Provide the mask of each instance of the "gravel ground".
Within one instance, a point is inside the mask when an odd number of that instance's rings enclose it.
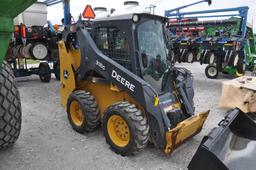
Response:
[[[124,157],[117,155],[111,151],[106,143],[101,129],[89,134],[81,135],[72,130],[67,118],[66,111],[60,105],[59,100],[59,82],[53,78],[50,83],[41,83],[38,77],[34,76],[18,79],[18,84],[21,96],[23,115],[22,131],[19,139],[15,145],[11,148],[0,152],[0,170],[5,170],[19,169],[17,170],[51,169],[55,170],[60,169],[135,169],[139,170],[144,169],[146,170],[151,169],[185,169],[196,150],[203,136],[207,134],[221,120],[225,113],[225,111],[218,108],[218,102],[221,92],[221,81],[228,77],[222,77],[216,80],[207,79],[204,74],[204,66],[197,64],[182,64],[187,68],[191,70],[194,76],[195,99],[196,112],[204,111],[210,109],[211,112],[201,133],[189,140],[181,146],[170,155],[165,155],[162,151],[157,149],[152,146],[148,146],[145,150],[136,156],[128,157]]]

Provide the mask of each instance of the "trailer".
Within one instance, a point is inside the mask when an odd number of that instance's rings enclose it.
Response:
[[[180,12],[180,8],[173,10],[169,10],[165,11],[165,16],[169,18],[168,28],[175,38],[176,39],[171,41],[177,49],[172,49],[174,52],[174,57],[176,61],[183,62],[187,62],[191,63],[197,61],[201,64],[207,64],[205,71],[206,76],[209,78],[217,78],[220,72],[226,74],[240,76],[244,74],[246,70],[251,71],[255,70],[255,50],[254,39],[252,29],[247,22],[248,7],[244,6],[242,7],[221,9],[201,11],[185,12]],[[216,19],[217,18],[223,18],[221,19]]]
[[[59,80],[58,52],[57,43],[62,36],[60,32],[54,28],[50,21],[47,21],[47,7],[46,3],[40,2],[36,2],[29,8],[14,19],[14,30],[11,42],[10,42],[6,58],[8,62],[12,67],[15,77],[20,77],[29,76],[33,74],[38,74],[42,82],[49,82],[51,78],[51,73],[54,73],[57,80]],[[32,63],[38,63],[31,65],[30,63],[32,59]]]

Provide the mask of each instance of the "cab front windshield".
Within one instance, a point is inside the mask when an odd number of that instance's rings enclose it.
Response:
[[[137,31],[138,41],[140,56],[142,76],[145,81],[147,81],[160,95],[165,89],[165,75],[167,68],[167,57],[168,51],[166,46],[166,42],[164,34],[164,29],[163,24],[161,21],[153,20],[149,20],[145,22],[144,22],[138,26]]]

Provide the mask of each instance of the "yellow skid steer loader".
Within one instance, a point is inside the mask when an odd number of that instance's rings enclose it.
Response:
[[[67,27],[63,35],[63,40],[59,42],[61,91],[61,105],[66,108],[69,120],[74,130],[80,133],[94,131],[101,123],[106,140],[113,151],[124,156],[134,154],[144,149],[149,141],[166,153],[170,153],[179,145],[189,138],[200,132],[205,121],[208,115],[209,111],[203,112],[198,114],[194,114],[194,107],[193,98],[194,94],[193,85],[193,79],[191,73],[187,70],[183,68],[176,68],[171,62],[171,57],[168,51],[165,30],[165,26],[166,18],[148,14],[128,14],[126,15],[116,16],[95,20],[91,23],[78,22],[77,24]]]

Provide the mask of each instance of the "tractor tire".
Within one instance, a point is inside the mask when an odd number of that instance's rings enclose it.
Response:
[[[51,78],[51,70],[49,64],[46,62],[41,62],[39,65],[39,77],[42,82],[50,82]]]
[[[205,75],[208,77],[206,78],[214,79],[218,77],[218,70],[216,66],[217,65],[210,65],[212,64],[208,65],[205,69]]]
[[[79,133],[90,132],[94,130],[99,126],[100,122],[100,114],[95,98],[88,92],[86,92],[82,90],[77,90],[70,95],[67,102],[67,112],[69,121],[73,129]]]
[[[109,144],[112,151],[123,156],[133,155],[141,151],[147,146],[149,138],[149,126],[146,118],[141,110],[137,109],[135,105],[131,104],[128,102],[119,102],[114,104],[107,109],[104,114],[102,124],[103,122],[103,130],[106,141]]]
[[[20,97],[18,89],[16,85],[15,78],[12,71],[11,67],[8,65],[6,61],[4,61],[2,65],[2,69],[0,75],[0,129],[0,149],[4,149],[9,147],[12,146],[19,136],[21,128],[21,106]]]
[[[236,74],[238,77],[244,75],[245,73],[246,68],[246,64],[244,63],[242,58],[239,58],[237,65],[237,69]]]
[[[58,80],[60,80],[60,66],[58,62],[56,62],[56,64],[55,62],[53,66],[55,78]]]

